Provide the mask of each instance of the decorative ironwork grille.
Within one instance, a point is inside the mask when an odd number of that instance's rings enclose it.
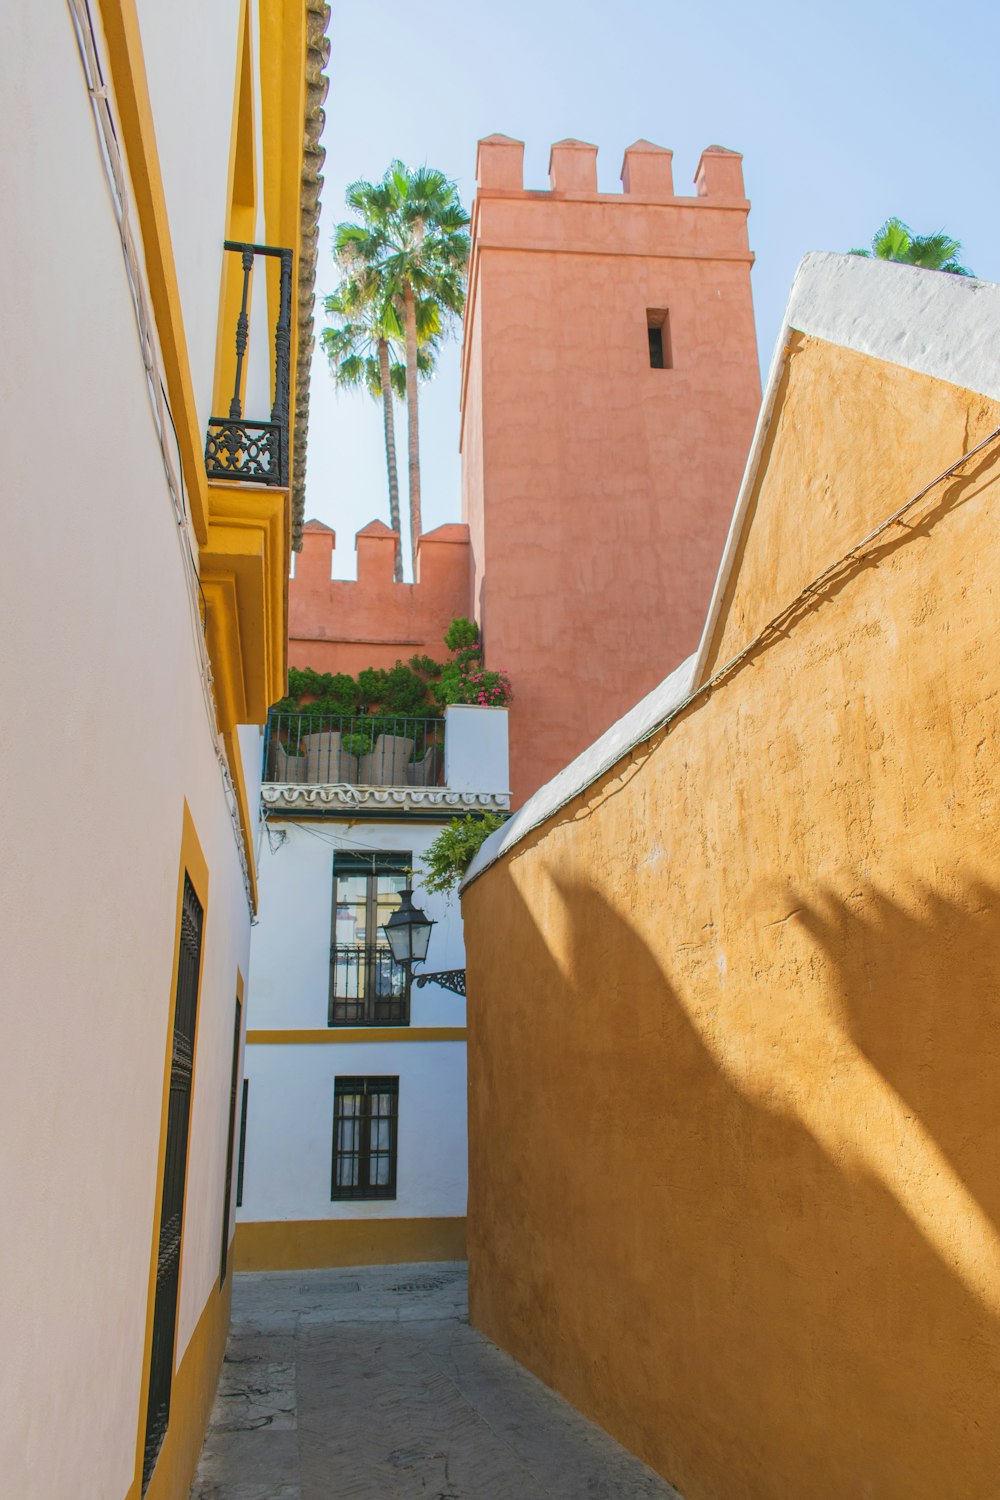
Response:
[[[396,962],[387,945],[335,945],[331,950],[331,989],[329,1023],[333,1026],[404,1025],[409,1024],[409,973],[405,966]]]
[[[180,928],[177,978],[159,1236],[141,1493],[146,1492],[168,1426],[173,1368],[186,1169],[203,921],[203,911],[189,878],[185,874]]]
[[[336,1078],[335,1085],[333,1164],[331,1194],[332,1200],[396,1198],[396,1181],[399,1078],[395,1077],[360,1078]]]
[[[235,335],[236,361],[234,387],[228,417],[210,417],[205,450],[206,470],[210,478],[245,481],[288,487],[289,453],[291,301],[293,253],[292,249],[225,241],[224,250],[241,255],[243,279],[241,304]],[[243,375],[249,340],[249,310],[251,278],[257,256],[280,259],[279,308],[274,337],[274,399],[269,419],[244,417],[242,406]]]
[[[407,967],[395,962],[381,929],[399,904],[401,891],[406,887],[413,854],[402,851],[334,852],[334,898],[328,1023],[333,1026],[409,1025],[410,974]]]
[[[270,712],[265,733],[262,774],[264,781],[279,784],[408,786],[436,786],[444,782],[444,719],[370,715],[340,716],[305,712],[299,713]]]

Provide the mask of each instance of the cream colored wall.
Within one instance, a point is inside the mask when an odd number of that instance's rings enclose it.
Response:
[[[233,81],[236,67],[241,0],[169,0],[136,0],[184,319],[196,401],[203,431],[207,427],[212,398],[224,239],[226,235],[227,188],[233,115]]]
[[[689,1500],[827,1500],[834,1494],[897,1500],[995,1496],[1000,1342],[996,972],[1000,963],[997,611],[1000,446],[995,441],[732,673],[482,874],[463,895],[469,978],[471,1312],[475,1324],[666,1475]],[[721,660],[796,587],[1000,423],[1000,407],[933,379],[813,342],[795,355],[736,594],[743,612]]]
[[[6,16],[0,58],[0,105],[8,200],[0,293],[0,408],[4,430],[4,545],[0,550],[0,690],[4,704],[0,748],[6,789],[0,899],[5,921],[0,1088],[0,1188],[5,1208],[0,1260],[5,1299],[0,1466],[5,1494],[60,1500],[125,1496],[133,1480],[157,1177],[183,810],[186,799],[210,869],[177,1345],[179,1359],[218,1278],[236,971],[247,972],[249,916],[232,827],[213,750],[175,524],[153,429],[121,249],[68,10],[19,7]],[[209,142],[189,159],[188,197],[199,202],[210,166],[208,204],[225,201]],[[218,228],[198,224],[192,207],[181,243],[191,309],[197,257]],[[191,49],[173,6],[161,43],[181,77]],[[164,135],[176,197],[180,145]],[[193,29],[202,48],[213,19],[202,6]],[[212,63],[208,49],[193,49],[195,71]],[[173,111],[191,110],[178,91]]]

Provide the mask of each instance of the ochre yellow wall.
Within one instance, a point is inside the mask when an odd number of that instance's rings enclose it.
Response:
[[[471,886],[463,899],[469,974],[470,1166],[469,1255],[473,1323],[672,1480],[688,1500],[996,1499],[1000,1424],[1000,999],[1000,822],[997,580],[1000,561],[1000,445],[994,444],[958,479],[940,487],[826,598]],[[1000,411],[950,387],[817,343],[795,356],[737,596],[743,616],[720,654],[724,661],[809,579],[1000,421]]]
[[[237,1223],[234,1248],[234,1263],[237,1271],[267,1271],[361,1265],[463,1260],[466,1254],[466,1221],[463,1217],[404,1219],[336,1219],[262,1222],[244,1221]]]
[[[769,620],[830,564],[989,432],[997,423],[997,407],[978,394],[795,332],[790,337],[788,363],[722,615],[716,632],[708,672],[730,660]]]

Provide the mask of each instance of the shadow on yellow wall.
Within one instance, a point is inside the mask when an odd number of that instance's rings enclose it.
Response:
[[[654,940],[689,977],[672,979],[651,946],[650,933],[588,884],[548,867],[565,925],[556,946],[509,879],[489,883],[490,924],[499,941],[517,931],[517,954],[482,943],[476,962],[504,966],[503,1003],[470,1006],[471,1176],[469,1225],[472,1321],[671,1479],[690,1500],[827,1500],[834,1494],[877,1500],[943,1496],[995,1500],[1000,1419],[1000,1134],[998,1130],[1000,901],[993,887],[957,881],[951,895],[918,890],[891,899],[869,885],[807,898],[792,890],[758,905],[784,913],[741,949],[769,954],[725,972],[726,936],[706,928],[694,943],[664,929]],[[495,1067],[516,1037],[518,1068]]]

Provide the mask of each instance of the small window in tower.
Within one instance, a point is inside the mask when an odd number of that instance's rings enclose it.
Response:
[[[655,369],[669,369],[673,366],[671,346],[668,309],[647,309],[647,325],[650,366]]]

